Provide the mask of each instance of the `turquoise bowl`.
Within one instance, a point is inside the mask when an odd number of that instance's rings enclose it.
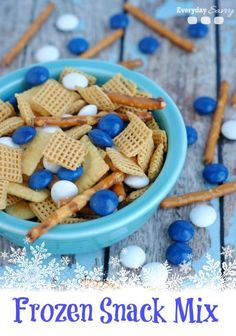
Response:
[[[118,65],[96,60],[65,59],[47,63],[44,65],[49,69],[51,77],[57,78],[61,70],[65,67],[76,67],[95,76],[98,80],[98,84],[101,84],[117,73],[121,73],[129,79],[135,81],[141,90],[148,91],[155,97],[161,96],[165,99],[167,105],[165,109],[160,111],[154,111],[154,116],[162,128],[166,130],[168,137],[168,151],[164,166],[159,176],[145,194],[124,208],[111,215],[94,220],[76,224],[59,225],[48,232],[35,242],[36,245],[45,242],[45,245],[51,253],[58,254],[65,254],[84,253],[94,251],[113,244],[133,233],[152,216],[160,203],[171,190],[176,182],[184,164],[186,153],[187,143],[185,126],[179,110],[173,101],[164,90],[151,80],[136,72],[128,70],[123,67]],[[0,234],[16,244],[22,246],[24,245],[24,237],[29,229],[35,226],[35,222],[18,219],[1,211],[0,214]],[[6,100],[13,94],[27,89],[24,79],[25,74],[30,67],[27,67],[6,75],[0,79],[0,95],[1,99]]]

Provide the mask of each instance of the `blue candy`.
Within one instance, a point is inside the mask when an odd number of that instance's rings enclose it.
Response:
[[[186,126],[187,138],[188,145],[192,145],[193,144],[197,141],[198,137],[198,135],[196,129],[190,126]]]
[[[57,175],[60,180],[65,180],[72,181],[72,182],[78,179],[82,175],[84,171],[82,166],[80,166],[75,170],[70,170],[63,167],[62,167],[58,170]]]
[[[118,204],[118,198],[116,194],[114,192],[107,189],[103,189],[105,190],[96,191],[98,192],[94,193],[90,200],[89,204],[91,209],[96,213],[101,216],[105,216],[110,214],[114,212],[117,208]]]
[[[40,190],[46,188],[51,182],[53,177],[52,173],[48,170],[44,169],[40,170],[39,170],[32,174],[29,179],[28,182],[29,187],[35,190]]]
[[[215,111],[217,104],[216,100],[210,97],[206,96],[201,96],[194,101],[193,106],[196,111],[201,115],[207,115],[212,113]]]
[[[88,135],[93,144],[99,147],[103,148],[108,147],[112,147],[113,143],[112,139],[109,134],[99,129],[96,129],[96,128],[90,131],[89,131]]]
[[[83,38],[72,38],[69,42],[67,46],[68,50],[73,54],[79,55],[80,54],[84,52],[89,48],[89,44],[88,41]]]
[[[25,144],[29,142],[34,138],[36,134],[36,130],[34,127],[30,126],[22,126],[18,128],[17,128],[13,134],[12,137],[13,142],[20,145]]]
[[[17,100],[15,96],[15,94],[13,94],[13,95],[9,97],[8,101],[14,108],[15,109],[19,108],[18,107]]]
[[[176,220],[169,226],[168,233],[171,239],[175,241],[182,242],[186,242],[193,238],[194,234],[194,227],[190,222],[183,220]]]
[[[210,164],[206,165],[203,171],[203,177],[208,183],[215,184],[222,183],[228,178],[229,172],[227,168],[222,164],[217,163],[215,164]]]
[[[192,248],[188,245],[185,243],[179,242],[178,242],[171,244],[167,249],[166,254],[166,258],[168,262],[174,265],[179,265],[188,262],[190,259],[191,261],[192,253]]]
[[[202,38],[206,36],[208,32],[208,26],[199,22],[195,24],[190,24],[188,27],[188,33],[190,37],[195,38]]]
[[[158,40],[154,37],[150,36],[146,37],[143,37],[145,38],[141,39],[138,45],[140,51],[146,54],[153,54],[157,48],[158,48],[160,44]]]
[[[129,20],[127,14],[123,13],[119,13],[110,17],[110,25],[111,29],[116,29],[123,28],[123,29],[127,28],[128,24],[129,24]]]
[[[25,76],[25,79],[28,84],[32,86],[36,86],[42,84],[48,80],[50,74],[47,68],[43,66],[35,66],[28,70]]]
[[[97,127],[101,130],[105,132],[110,135],[111,139],[112,138],[116,136],[122,131],[124,127],[124,123],[122,119],[118,116],[114,114],[109,114],[103,117],[102,117],[98,123]]]

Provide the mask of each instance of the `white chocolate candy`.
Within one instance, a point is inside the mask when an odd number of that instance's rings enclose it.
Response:
[[[11,137],[1,137],[0,140],[0,144],[1,144],[14,148],[19,148],[21,147],[17,144],[13,142]]]
[[[61,31],[66,32],[70,32],[76,29],[78,25],[79,21],[79,19],[73,14],[66,14],[59,16],[56,22],[56,27]]]
[[[57,173],[60,168],[60,166],[54,163],[50,162],[45,158],[43,158],[43,164],[44,168],[52,172],[53,173]]]
[[[37,62],[44,62],[56,60],[59,58],[60,54],[58,48],[54,47],[56,46],[48,45],[42,46],[44,47],[39,48],[35,54],[35,58]]]
[[[153,288],[158,287],[164,287],[165,284],[168,278],[168,271],[166,267],[162,264],[158,262],[153,262],[147,264],[143,266],[140,276],[142,283],[147,287]]]
[[[41,127],[37,128],[37,131],[47,133],[52,134],[58,131],[59,129],[60,131],[60,127],[58,126],[44,126],[46,127]]]
[[[134,245],[130,245],[125,248],[122,249],[120,253],[120,261],[123,266],[128,268],[135,269],[139,268],[140,267],[145,263],[146,257],[144,250],[138,246]]]
[[[211,225],[216,221],[217,215],[216,211],[215,210],[212,206],[204,204],[202,205],[198,205],[191,210],[190,213],[190,219],[193,224],[199,227],[207,227]]]
[[[236,140],[236,120],[230,120],[225,122],[224,122],[221,128],[221,131],[224,136],[225,137],[230,140]]]
[[[66,114],[62,114],[61,117],[65,118],[72,117],[72,115],[71,114],[65,113]]]
[[[91,105],[87,105],[80,109],[79,113],[77,114],[82,116],[84,115],[85,116],[93,116],[97,114],[98,110],[97,106],[93,104],[89,104]]]
[[[88,80],[84,75],[74,72],[68,74],[63,77],[62,83],[65,88],[69,90],[76,90],[77,87],[81,87],[84,88],[88,86]]]
[[[74,197],[78,194],[78,190],[77,186],[73,183],[69,181],[65,180],[59,180],[61,181],[57,181],[52,187],[51,192],[51,196],[54,202],[56,203],[60,201],[61,200],[70,198]]]
[[[149,183],[149,179],[146,175],[142,176],[139,176],[127,175],[125,179],[124,178],[124,183],[130,187],[134,189],[139,189],[144,187],[148,185]]]

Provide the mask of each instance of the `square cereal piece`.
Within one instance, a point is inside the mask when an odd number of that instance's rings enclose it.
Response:
[[[13,148],[0,144],[0,180],[6,180],[12,182],[16,182],[21,183],[23,179],[22,178],[22,150],[20,149]]]
[[[103,89],[108,92],[117,92],[128,95],[132,96],[136,93],[137,87],[137,86],[134,82],[127,79],[121,74],[117,74],[114,76],[109,80],[102,86]]]
[[[109,112],[114,110],[116,107],[112,102],[108,96],[103,92],[102,88],[96,85],[91,86],[86,88],[77,88],[77,90],[81,96],[87,103],[91,104],[95,104],[98,108],[100,110],[109,111]]]
[[[0,98],[0,122],[1,122],[10,117],[14,115],[15,115],[15,114],[14,110],[10,104],[3,102]]]
[[[1,210],[6,208],[7,204],[7,193],[8,181],[4,180],[0,180],[0,208]]]
[[[20,117],[15,116],[8,118],[1,122],[0,125],[0,136],[11,134],[14,131],[19,127],[23,125],[24,125],[24,120]]]
[[[48,199],[42,202],[34,203],[30,203],[29,205],[31,209],[35,215],[40,221],[44,221],[45,220],[53,213],[58,209],[52,200],[53,199],[48,198]]]
[[[24,97],[25,96],[17,94],[15,95],[17,100],[19,112],[20,112],[20,115],[27,125],[33,125],[34,114],[29,103]]]
[[[46,83],[42,85],[40,89],[33,97],[31,101],[31,105],[33,110],[42,115],[48,115],[59,116],[68,111],[73,102],[80,98],[76,92],[71,92],[66,89],[58,82],[56,80],[50,79]]]
[[[75,170],[84,160],[87,153],[87,145],[66,135],[62,130],[55,132],[54,134],[45,149],[44,148],[43,156],[49,161],[57,164],[68,169]]]
[[[133,113],[128,112],[127,114],[129,118],[130,122],[126,128],[119,135],[114,138],[114,142],[115,144],[122,153],[128,157],[132,157],[137,155],[148,139],[152,133],[152,129],[151,131],[140,118]]]

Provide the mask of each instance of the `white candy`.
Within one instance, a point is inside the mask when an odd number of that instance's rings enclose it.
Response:
[[[54,47],[56,46],[48,45],[46,45],[38,49],[35,55],[35,58],[37,62],[44,62],[53,61],[58,59],[60,55],[58,48]]]
[[[136,189],[142,188],[148,185],[149,183],[149,179],[146,175],[142,176],[138,176],[128,175],[127,176],[124,180],[124,183],[130,187]]]
[[[98,110],[97,106],[92,104],[88,105],[87,105],[80,109],[79,113],[77,114],[80,115],[89,116],[93,116],[97,114]]]
[[[225,122],[224,122],[221,128],[221,131],[222,133],[227,139],[232,140],[236,140],[236,120],[230,120]]]
[[[21,147],[17,144],[16,144],[13,142],[11,137],[1,137],[0,140],[0,144],[1,144],[14,148],[19,148]]]
[[[71,114],[65,113],[66,114],[62,114],[61,117],[67,118],[73,116]]]
[[[38,128],[36,129],[40,132],[42,132],[52,134],[58,131],[59,129],[60,131],[60,127],[58,126],[47,126]]]
[[[51,192],[51,196],[54,202],[56,203],[61,200],[69,198],[74,197],[78,194],[78,190],[77,186],[73,183],[69,181],[65,180],[59,180],[61,181],[57,181],[52,187]]]
[[[63,77],[62,83],[65,88],[69,90],[76,90],[77,87],[81,87],[84,88],[88,86],[88,80],[84,75],[74,72],[68,74]]]
[[[145,251],[144,253],[143,249],[138,246],[134,245],[130,245],[122,249],[120,253],[120,258],[121,264],[125,267],[129,268],[134,269],[141,267],[145,262],[146,258]]]
[[[65,14],[60,16],[59,16],[56,22],[56,27],[61,31],[66,32],[70,32],[76,29],[78,25],[79,21],[79,20],[75,15],[71,14]]]
[[[215,210],[212,206],[206,205],[197,205],[197,206],[193,208],[190,212],[190,219],[193,224],[199,227],[207,227],[213,224],[215,221],[217,217],[217,214]]]
[[[145,265],[142,269],[140,276],[142,283],[147,287],[155,288],[156,287],[163,287],[168,277],[168,271],[164,265],[158,262],[153,262]]]
[[[53,173],[57,173],[60,168],[60,166],[54,163],[50,162],[45,158],[43,158],[43,164],[44,168],[52,172]]]

